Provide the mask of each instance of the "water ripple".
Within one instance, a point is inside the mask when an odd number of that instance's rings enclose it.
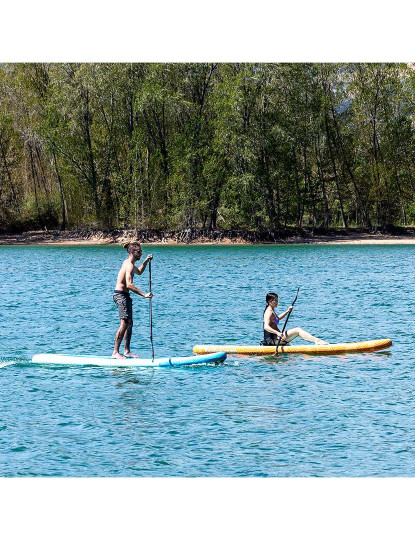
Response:
[[[331,342],[390,337],[394,340],[393,348],[386,352],[326,357],[261,358],[229,357],[224,365],[165,370],[46,366],[32,365],[29,358],[37,352],[110,353],[118,320],[112,296],[116,271],[123,258],[122,250],[114,246],[90,247],[35,247],[3,249],[0,266],[5,268],[0,286],[0,335],[2,346],[0,385],[0,476],[317,476],[414,476],[415,470],[414,420],[415,366],[413,351],[415,283],[415,246],[153,246],[153,332],[157,356],[190,354],[193,343],[257,343],[261,338],[261,322],[265,293],[274,290],[280,294],[282,310],[290,304],[298,286],[302,288],[288,326],[302,326]],[[148,302],[134,297],[135,321],[133,343],[143,356],[151,355]],[[9,299],[17,278],[28,286],[15,302]],[[136,278],[140,290],[148,290],[148,273]],[[26,275],[28,259],[31,267],[30,279]],[[13,267],[13,277],[5,269]]]

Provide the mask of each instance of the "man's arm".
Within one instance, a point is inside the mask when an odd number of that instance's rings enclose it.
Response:
[[[144,271],[149,261],[153,259],[153,257],[151,254],[146,257],[145,261],[141,264],[139,268],[138,268],[134,266],[134,272],[139,275],[141,275]]]
[[[133,273],[135,267],[132,265],[127,267],[126,272],[126,285],[128,289],[143,297],[148,298],[150,297],[150,293],[145,293],[138,289],[133,283],[132,277]],[[151,296],[153,296],[152,293]]]

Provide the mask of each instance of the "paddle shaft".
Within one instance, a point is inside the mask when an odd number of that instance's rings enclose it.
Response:
[[[276,348],[276,354],[274,355],[278,356],[278,349],[287,324],[292,311],[292,309],[288,314],[285,321],[281,334],[279,337],[278,342]],[[298,297],[298,292],[299,294],[300,287],[298,287],[296,296],[294,300],[291,305],[294,306],[295,303]]]
[[[153,341],[152,322],[152,298],[151,296],[149,300],[150,302],[150,338],[152,350],[152,359],[154,362],[154,350]],[[149,261],[149,292],[151,293],[152,278],[151,277],[151,258]]]

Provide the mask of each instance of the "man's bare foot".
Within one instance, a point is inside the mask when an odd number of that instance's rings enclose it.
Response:
[[[124,351],[124,356],[127,358],[140,358],[140,356],[135,354],[130,351]]]
[[[115,352],[113,353],[111,358],[116,359],[125,359],[125,356],[121,355],[119,352]]]
[[[328,345],[329,343],[323,340],[319,339],[318,338],[315,342],[316,345]]]

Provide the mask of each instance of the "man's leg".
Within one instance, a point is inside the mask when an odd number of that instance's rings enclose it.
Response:
[[[139,356],[131,352],[130,347],[131,338],[132,334],[133,322],[133,305],[131,297],[127,297],[128,322],[127,331],[126,329],[124,340],[124,354],[126,357],[139,358]]]
[[[132,334],[133,322],[130,318],[128,321],[128,325],[125,333],[124,340],[124,356],[128,357],[139,358],[139,356],[135,354],[130,351],[130,345]]]
[[[120,326],[116,334],[114,349],[112,356],[113,358],[117,358],[121,359],[125,358],[119,352],[119,348],[122,341],[126,333],[128,326],[128,319],[121,319],[120,324]]]

